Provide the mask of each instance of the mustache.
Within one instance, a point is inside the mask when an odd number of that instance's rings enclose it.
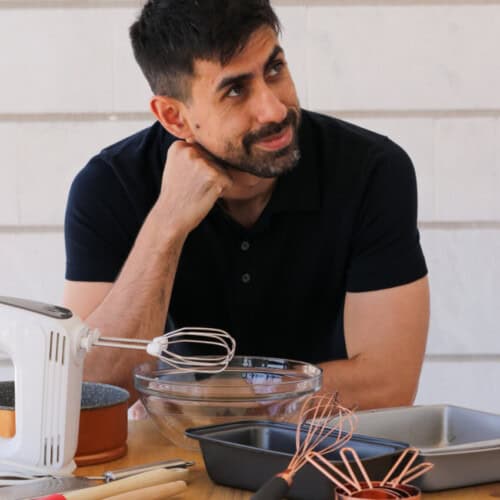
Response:
[[[250,147],[255,143],[270,136],[279,134],[280,133],[289,126],[292,125],[294,129],[297,127],[298,121],[298,113],[292,107],[287,111],[287,115],[281,123],[270,123],[264,126],[259,130],[254,132],[250,132],[244,136],[242,143],[247,154],[250,155]]]

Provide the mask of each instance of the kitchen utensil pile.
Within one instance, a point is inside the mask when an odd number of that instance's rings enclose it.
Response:
[[[318,470],[336,486],[336,500],[346,500],[355,498],[362,499],[389,499],[402,498],[421,499],[421,491],[408,483],[427,472],[434,466],[430,462],[424,462],[412,467],[419,455],[419,450],[415,448],[407,448],[399,457],[382,481],[375,482],[370,479],[366,470],[355,449],[343,446],[352,438],[356,420],[353,413],[340,405],[337,396],[318,395],[311,397],[304,403],[296,430],[296,451],[287,469],[271,478],[252,496],[252,500],[279,500],[287,494],[295,475],[305,464],[309,463]],[[339,454],[349,475],[345,474],[340,468],[325,457],[336,450],[340,450]],[[365,481],[360,482],[347,456],[350,455]],[[333,435],[337,438],[327,446],[321,446],[325,439]],[[308,430],[303,433],[306,425]],[[407,463],[403,464],[408,457]]]

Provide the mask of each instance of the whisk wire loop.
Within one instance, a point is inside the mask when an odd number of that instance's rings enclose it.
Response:
[[[337,467],[332,463],[325,459],[323,456],[316,452],[312,452],[305,457],[307,461],[329,479],[338,487],[348,494],[352,493],[346,485],[348,484],[355,488],[358,486],[354,483],[350,477],[346,475]],[[337,474],[344,482],[341,482],[333,473]]]
[[[391,468],[381,482],[381,486],[383,486],[387,483],[391,484],[395,484],[400,483],[400,481],[407,473],[410,468],[417,458],[419,454],[419,450],[414,447],[409,447],[404,450]],[[399,475],[395,477],[391,480],[391,478],[400,465],[401,465],[408,455],[410,455],[408,461],[404,467]]]
[[[351,477],[356,484],[357,490],[361,489],[361,486],[347,456],[348,452],[350,454],[354,461],[363,478],[370,489],[373,487],[372,483],[363,464],[362,463],[357,453],[353,448],[349,447],[345,447],[341,449],[340,454],[342,460]]]
[[[290,463],[289,467],[294,473],[298,470],[307,462],[306,458],[310,453],[315,452],[325,455],[338,449],[346,442],[350,439],[354,431],[354,427],[352,419],[352,412],[341,406],[338,401],[338,395],[336,393],[328,395],[322,395],[312,396],[305,401],[300,412],[296,435],[296,451]],[[350,430],[344,433],[338,423],[348,419]],[[321,444],[331,436],[333,441],[320,449]],[[337,413],[337,422],[332,424],[332,419]]]
[[[151,355],[178,370],[183,372],[214,373],[219,373],[226,369],[233,358],[235,353],[236,343],[233,337],[223,330],[210,328],[192,327],[185,327],[164,334],[151,340],[109,337],[98,337],[92,340],[92,345],[108,347],[115,347],[129,349],[145,350]],[[198,355],[200,354],[185,355],[174,352],[168,348],[175,344],[183,344],[208,346],[219,349],[221,354]]]

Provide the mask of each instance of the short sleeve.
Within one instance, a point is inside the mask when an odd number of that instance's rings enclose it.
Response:
[[[360,207],[347,274],[347,290],[351,292],[359,292],[389,288],[409,283],[423,277],[428,273],[420,243],[417,225],[417,191],[415,171],[411,160],[401,148],[386,138],[382,148],[371,154],[366,166],[364,190]]]
[[[133,239],[130,224],[135,218],[131,211],[126,194],[117,180],[112,168],[103,160],[96,157],[76,176],[70,188],[65,217],[66,277],[69,281],[114,282],[124,263],[133,244]]]

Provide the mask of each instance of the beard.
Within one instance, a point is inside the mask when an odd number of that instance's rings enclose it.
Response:
[[[280,123],[269,123],[257,131],[247,133],[243,138],[240,146],[230,142],[225,145],[224,157],[217,156],[199,144],[212,159],[224,168],[230,168],[244,172],[263,178],[274,178],[292,170],[298,163],[300,159],[300,151],[298,143],[298,130],[300,123],[300,108],[290,108],[285,119]],[[281,134],[289,125],[292,129],[292,139],[289,145],[279,150],[273,151],[264,151],[254,147],[256,143],[271,136]]]

